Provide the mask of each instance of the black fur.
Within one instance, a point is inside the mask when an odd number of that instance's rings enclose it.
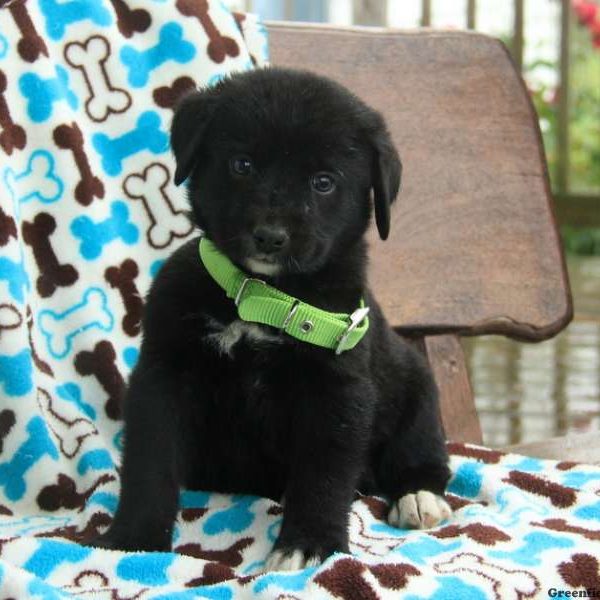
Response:
[[[230,493],[248,493],[285,501],[282,529],[275,547],[284,551],[298,550],[324,558],[334,551],[348,551],[348,513],[356,490],[396,499],[409,492],[424,489],[442,495],[450,472],[438,416],[436,388],[424,359],[390,329],[367,285],[365,235],[374,205],[380,236],[386,239],[389,229],[389,208],[399,189],[401,165],[381,116],[336,83],[308,73],[269,68],[233,76],[211,89],[190,94],[179,106],[172,127],[172,145],[177,161],[176,182],[189,178],[189,197],[195,221],[222,251],[248,273],[248,257],[257,257],[265,269],[279,269],[273,276],[255,275],[301,300],[330,311],[352,313],[363,298],[370,309],[370,330],[355,349],[336,356],[333,351],[302,343],[272,328],[259,326],[270,338],[260,342],[244,334],[228,354],[221,352],[214,336],[237,319],[236,307],[206,272],[198,257],[198,239],[191,240],[173,254],[160,271],[149,294],[143,321],[141,357],[131,376],[125,404],[125,446],[120,503],[112,527],[94,544],[130,550],[168,550],[177,509],[179,486]],[[280,251],[268,254],[257,252],[254,232],[260,225],[285,231],[289,239]],[[312,190],[309,177],[318,172],[329,173],[337,186],[328,194]],[[247,174],[238,174],[230,160],[237,155],[252,161]]]

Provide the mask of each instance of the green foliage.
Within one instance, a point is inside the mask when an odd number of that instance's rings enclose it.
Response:
[[[600,255],[600,229],[596,228],[577,228],[566,225],[561,228],[561,237],[562,235],[565,250],[570,253],[580,255]]]
[[[600,195],[600,49],[593,46],[587,29],[579,25],[574,18],[571,31],[570,60],[570,81],[569,150],[569,194],[577,194]],[[539,115],[551,181],[554,185],[556,181],[558,154],[557,138],[558,130],[558,102],[560,91],[543,84],[537,84],[531,91],[532,100]],[[566,250],[578,254],[593,254],[600,255],[600,230],[591,228],[578,228],[566,226],[561,229]],[[558,63],[538,61],[524,66],[524,74],[525,78],[540,66],[549,67],[558,70]],[[600,211],[600,200],[597,209]]]
[[[571,55],[571,77],[570,152],[570,164],[571,192],[576,193],[593,193],[600,194],[600,50],[592,46],[589,33],[585,28],[575,25],[572,32]]]

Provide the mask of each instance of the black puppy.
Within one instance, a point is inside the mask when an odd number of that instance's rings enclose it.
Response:
[[[180,103],[172,125],[172,147],[177,161],[176,184],[189,178],[189,197],[195,221],[205,234],[213,257],[242,279],[227,292],[199,255],[199,238],[188,242],[171,256],[155,279],[144,310],[142,354],[130,380],[125,405],[125,445],[120,503],[112,526],[94,544],[129,550],[169,550],[181,486],[211,491],[260,495],[284,502],[283,524],[266,569],[292,569],[318,563],[334,551],[348,552],[348,513],[356,491],[387,496],[391,502],[388,522],[399,527],[431,527],[451,514],[442,496],[449,476],[445,446],[439,423],[436,388],[424,359],[390,329],[366,284],[367,250],[364,238],[374,203],[377,227],[383,240],[389,235],[389,208],[399,189],[401,165],[382,117],[337,83],[309,73],[271,68],[232,76],[212,88],[191,93]],[[237,307],[267,291],[258,278],[292,298],[275,325],[240,320]],[[319,345],[313,341],[330,316],[343,330],[333,341]],[[306,304],[321,310],[318,316]]]

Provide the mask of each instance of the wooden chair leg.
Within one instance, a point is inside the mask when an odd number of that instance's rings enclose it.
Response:
[[[425,351],[433,371],[440,394],[441,417],[446,437],[449,441],[466,442],[477,444],[482,444],[482,434],[463,352],[458,335],[448,335],[429,336],[424,339]]]

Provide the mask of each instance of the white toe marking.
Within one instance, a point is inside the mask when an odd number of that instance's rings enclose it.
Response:
[[[436,526],[442,521],[451,517],[452,513],[451,508],[443,498],[425,490],[421,490],[415,493],[407,494],[392,504],[388,516],[388,523],[393,526],[401,528],[405,528],[428,529]]]
[[[306,559],[302,550],[296,549],[290,553],[284,554],[282,550],[277,550],[271,553],[265,564],[264,572],[277,571],[287,571],[300,570],[309,567],[313,567],[319,565],[321,561],[318,556],[311,556]]]

